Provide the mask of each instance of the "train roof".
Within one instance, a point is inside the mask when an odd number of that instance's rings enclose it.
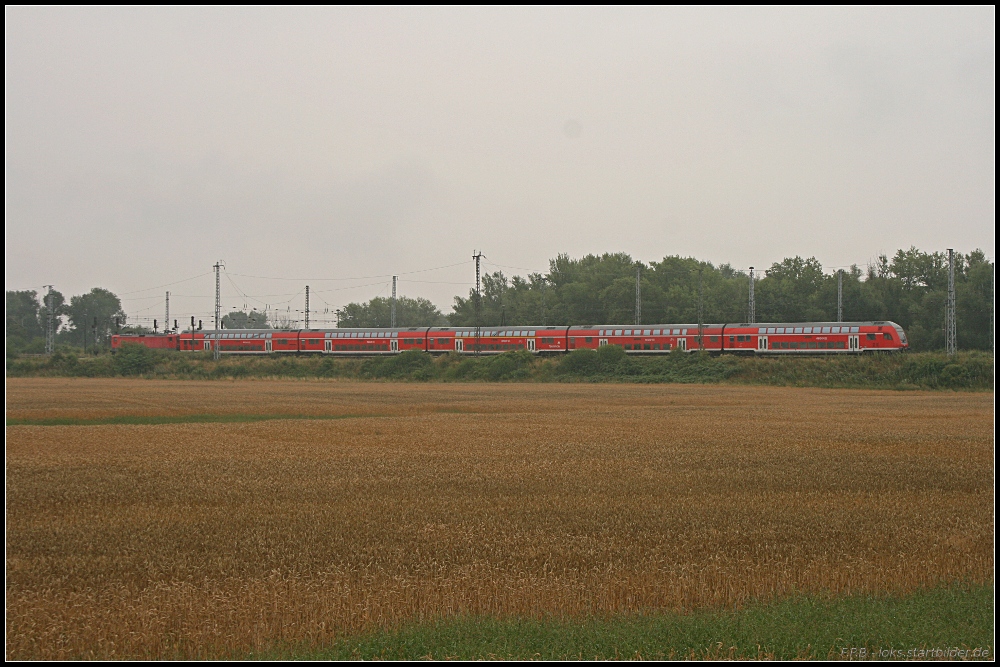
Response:
[[[672,324],[644,324],[640,325],[628,324],[610,324],[588,325],[577,325],[569,327],[569,331],[588,330],[641,330],[686,329],[697,329],[699,324],[683,323],[674,323]],[[707,323],[703,325],[706,328],[721,327],[721,324],[711,323]]]
[[[787,327],[846,326],[886,326],[899,327],[899,325],[890,321],[845,321],[841,322],[831,321],[799,321],[797,322],[766,322],[744,323],[730,323],[726,327],[756,328]]]

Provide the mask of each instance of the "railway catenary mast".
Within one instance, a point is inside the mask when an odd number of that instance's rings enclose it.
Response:
[[[641,323],[641,288],[640,273],[641,269],[637,265],[636,270],[636,285],[635,320],[634,324],[638,327]]]
[[[838,289],[837,322],[843,322],[842,304],[843,268],[838,271]]]
[[[699,268],[699,273],[698,312],[698,346],[699,350],[704,350],[704,328],[703,305],[703,274],[702,269]]]
[[[957,351],[956,301],[955,284],[955,262],[953,249],[948,249],[948,260],[949,264],[948,277],[948,287],[946,313],[946,333],[947,355],[954,355]]]
[[[46,325],[45,354],[52,355],[54,348],[54,339],[55,331],[53,305],[53,285],[46,285],[47,291],[45,298],[47,320]]]
[[[481,326],[480,322],[481,300],[480,277],[480,260],[483,253],[474,251],[473,258],[476,264],[476,285],[475,314],[475,355],[479,356],[481,348]]]
[[[221,313],[221,293],[220,270],[221,262],[217,262],[214,266],[216,282],[215,301],[215,324],[214,339],[212,343],[213,357],[214,360],[219,360],[221,351],[219,343],[220,339]]]
[[[748,323],[755,323],[755,306],[754,285],[755,279],[753,266],[751,265],[749,273],[749,285],[748,308],[748,315],[747,319]]]
[[[397,325],[396,320],[397,275],[392,275],[392,294],[390,324],[391,328],[395,329]]]

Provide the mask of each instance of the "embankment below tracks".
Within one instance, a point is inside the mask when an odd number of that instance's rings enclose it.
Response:
[[[135,347],[116,354],[84,355],[61,351],[49,357],[20,357],[7,360],[7,377],[110,377],[123,376],[178,379],[287,378],[430,382],[473,381],[691,383],[886,389],[992,390],[994,383],[994,357],[988,352],[964,352],[951,357],[938,353],[917,353],[892,355],[819,357],[762,357],[713,356],[697,353],[675,353],[658,356],[631,356],[615,345],[595,351],[583,350],[556,357],[538,357],[522,351],[476,358],[450,354],[435,357],[422,352],[410,352],[392,356],[348,359],[314,355],[229,356],[215,362],[208,353],[178,353]]]

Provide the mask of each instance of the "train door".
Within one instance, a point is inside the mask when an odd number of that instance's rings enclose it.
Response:
[[[528,338],[527,341],[527,350],[530,352],[534,352],[536,348],[535,342],[535,338]]]
[[[203,349],[206,350],[210,350],[211,348],[211,342],[207,340],[205,340],[203,345]]]
[[[757,351],[767,351],[768,338],[765,336],[759,336],[757,342]]]
[[[608,345],[608,339],[606,338],[599,338],[599,347],[600,347]]]
[[[857,351],[860,349],[859,340],[859,335],[849,335],[848,345],[849,349],[853,351]]]
[[[325,352],[330,353],[328,352],[332,352],[332,340],[326,338],[325,343]]]
[[[455,340],[455,350],[458,352],[463,352],[464,350],[464,343],[463,339],[457,338]]]
[[[265,342],[265,350],[268,354],[272,352],[272,342],[269,338]]]
[[[678,348],[682,351],[686,351],[687,349],[687,339],[685,338],[678,338],[677,341]]]
[[[398,339],[391,339],[390,342],[390,351],[393,352],[398,352]]]

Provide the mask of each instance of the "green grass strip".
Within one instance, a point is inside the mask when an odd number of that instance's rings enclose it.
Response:
[[[50,418],[40,419],[18,418],[7,418],[6,426],[83,426],[106,425],[151,425],[197,423],[232,423],[257,422],[275,420],[333,420],[383,416],[375,414],[306,415],[284,414],[197,414],[193,415],[159,416],[144,416],[122,415],[90,419],[70,418]]]
[[[292,651],[270,657],[306,659],[559,659],[768,658],[861,659],[940,658],[993,659],[994,586],[955,586],[921,591],[905,597],[852,597],[833,599],[804,596],[777,603],[752,605],[739,611],[619,616],[578,620],[497,619],[480,617],[450,619],[344,640],[325,650]]]

